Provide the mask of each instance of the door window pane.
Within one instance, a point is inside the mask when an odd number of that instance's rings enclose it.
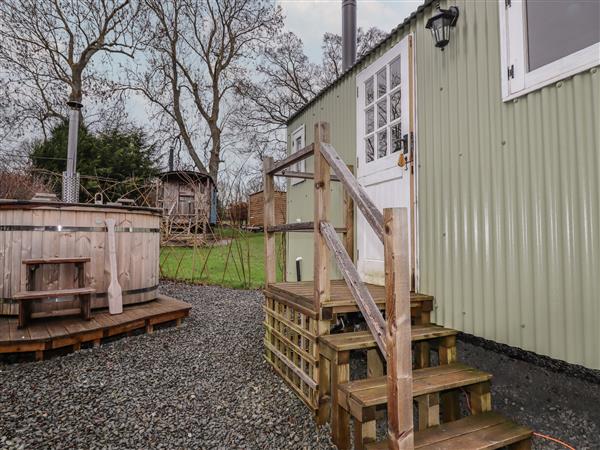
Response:
[[[375,127],[374,118],[374,108],[372,107],[366,110],[366,133],[368,134],[373,132]]]
[[[526,7],[527,42],[529,71],[533,70],[576,52],[600,41],[600,1],[596,0],[542,1],[527,0]]]
[[[365,140],[366,158],[366,163],[370,162],[374,160],[374,152],[375,154],[374,145],[374,136],[370,136]]]
[[[398,124],[397,125],[393,125],[391,128],[391,153],[397,152],[401,150],[402,150],[402,139],[401,126],[402,125]]]
[[[378,158],[386,157],[387,153],[387,130],[384,130],[378,133],[378,140],[377,144],[378,152]]]
[[[387,124],[387,101],[384,99],[377,104],[377,112],[378,110],[377,117],[378,115],[377,123],[377,127],[379,128]]]
[[[373,83],[373,79],[371,76],[365,83],[365,105],[368,105],[373,102],[374,98],[374,94],[373,90],[374,86]]]
[[[400,85],[400,58],[396,58],[390,65],[390,89],[392,89]]]
[[[396,119],[400,118],[401,114],[401,92],[402,91],[398,90],[392,94],[391,93],[390,100],[390,121],[396,120]]]
[[[376,74],[377,80],[377,96],[378,98],[385,94],[387,90],[386,68],[385,70],[385,68],[380,71]]]

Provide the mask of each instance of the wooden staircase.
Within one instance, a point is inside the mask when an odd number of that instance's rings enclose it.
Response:
[[[267,360],[286,381],[297,380],[292,386],[302,399],[310,405],[309,396],[316,392],[318,401],[317,422],[321,424],[330,420],[334,443],[342,450],[350,449],[350,418],[354,424],[354,449],[495,449],[508,446],[512,449],[525,450],[531,447],[531,431],[491,411],[490,374],[457,362],[456,331],[429,324],[429,313],[411,322],[412,298],[421,294],[410,294],[407,214],[404,208],[388,208],[381,214],[329,142],[329,124],[315,123],[315,143],[276,163],[269,157],[264,160],[265,239],[267,316],[266,336]],[[299,302],[279,292],[275,301],[272,287],[275,283],[275,232],[300,231],[295,224],[274,226],[273,176],[287,176],[285,169],[308,156],[314,156],[314,174],[304,174],[303,178],[314,178],[315,196],[315,217],[312,223],[315,245],[313,301]],[[346,193],[372,228],[374,237],[383,242],[385,253],[385,319],[369,287],[361,280],[352,260],[352,238],[347,238],[353,221],[346,221],[345,246],[329,219],[330,181],[340,181]],[[370,331],[329,335],[332,317],[327,308],[332,298],[329,261],[334,258],[351,294],[350,302],[354,302]],[[350,381],[350,351],[367,350],[367,378]],[[382,416],[387,409],[388,440],[376,442],[376,420]],[[465,393],[470,411],[466,417],[461,417],[460,396]],[[438,365],[431,368],[430,349],[438,351]],[[413,405],[417,408],[417,432],[413,431]],[[278,302],[282,314],[274,313],[272,304]],[[310,333],[297,324],[310,324]],[[273,346],[273,335],[280,337]]]
[[[488,449],[507,447],[523,450],[529,448],[529,442],[532,432],[491,411],[490,374],[456,362],[455,330],[429,324],[411,326],[411,336],[415,355],[414,364],[416,368],[412,373],[412,397],[417,410],[417,431],[414,438],[415,448]],[[322,380],[331,383],[331,393],[325,400],[330,402],[331,423],[333,441],[340,450],[351,449],[350,418],[353,423],[355,449],[388,449],[386,441],[376,443],[376,420],[382,417],[387,405],[388,379],[383,374],[383,365],[379,370],[368,354],[368,378],[350,381],[349,365],[342,370],[348,377],[342,382],[335,377],[340,371],[336,361],[349,361],[349,352],[359,350],[376,351],[376,344],[370,332],[347,332],[319,337],[322,364],[333,364],[331,380]],[[464,392],[468,399],[471,415],[460,418],[459,397]],[[438,350],[438,365],[430,368],[429,348]]]

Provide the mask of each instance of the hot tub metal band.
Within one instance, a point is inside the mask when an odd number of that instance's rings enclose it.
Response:
[[[158,289],[159,285],[158,284],[153,286],[142,288],[127,290],[123,290],[123,295],[131,295],[143,293],[152,291]],[[17,301],[9,298],[0,298],[0,304],[17,304]],[[107,293],[97,293],[96,296],[98,298],[106,297]],[[64,300],[66,302],[73,300]],[[55,303],[61,303],[59,300]]]
[[[72,226],[63,226],[61,225],[53,226],[21,225],[0,225],[0,231],[25,231],[48,232],[107,232],[107,227],[94,227]],[[116,232],[148,233],[156,233],[160,232],[160,228],[129,227],[115,227]]]

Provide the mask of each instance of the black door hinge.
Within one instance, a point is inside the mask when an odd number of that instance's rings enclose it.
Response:
[[[508,67],[507,73],[508,79],[514,79],[514,65],[512,65]]]
[[[512,0],[505,0],[505,8],[508,8],[512,6]]]

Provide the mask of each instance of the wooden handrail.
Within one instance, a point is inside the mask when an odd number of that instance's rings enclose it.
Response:
[[[286,170],[284,170],[280,173],[278,173],[273,176],[292,178],[305,179],[314,179],[314,174],[309,172],[301,172]],[[334,175],[331,176],[331,181],[341,181]]]
[[[379,210],[330,143],[330,125],[325,122],[317,122],[314,127],[314,143],[276,163],[270,158],[264,158],[264,215],[266,276],[266,294],[275,280],[275,232],[314,230],[314,268],[312,305],[303,305],[304,311],[315,311],[313,317],[316,322],[315,336],[327,335],[330,330],[330,318],[323,315],[322,306],[331,297],[330,258],[332,254],[345,281],[377,344],[388,364],[388,429],[392,448],[413,448],[412,415],[412,361],[410,347],[410,294],[408,252],[408,213],[401,208],[385,209],[384,214]],[[353,253],[353,233],[354,211],[354,202],[384,246],[384,257],[387,323],[367,287],[360,277],[349,252]],[[314,221],[275,225],[274,208],[274,176],[309,179],[314,179]],[[339,230],[330,223],[330,182],[332,178],[341,181],[344,188],[344,203],[346,207],[345,228],[341,231],[346,234],[346,248],[338,235]],[[320,381],[329,369],[326,365],[319,366],[318,381],[311,379],[292,364],[285,354],[271,344],[266,343],[267,359],[276,357],[308,385],[314,389],[321,388]],[[319,390],[317,423],[324,424],[329,416],[326,398],[328,392],[327,388]],[[314,174],[284,169],[314,154]]]
[[[266,173],[269,175],[274,175],[279,172],[288,167],[311,156],[314,152],[314,144],[310,144],[305,147],[291,154],[287,157],[283,159],[272,164],[269,169]]]
[[[372,228],[379,239],[383,244],[383,214],[379,210],[339,156],[332,145],[321,141],[319,148],[321,153],[333,170],[334,174],[339,178],[346,190],[354,200],[365,218]]]
[[[361,279],[350,257],[346,251],[333,226],[328,222],[322,221],[320,224],[320,230],[330,251],[333,255],[342,274],[361,312],[383,355],[387,357],[385,337],[386,333],[386,324],[381,313],[365,283]]]
[[[308,222],[299,222],[284,224],[276,225],[268,227],[267,231],[270,233],[279,232],[292,232],[296,231],[301,232],[307,231],[314,232],[314,221]],[[345,233],[347,228],[340,228],[336,228],[336,232],[341,233]]]

